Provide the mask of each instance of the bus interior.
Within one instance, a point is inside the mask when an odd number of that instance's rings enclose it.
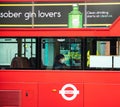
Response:
[[[65,37],[40,37],[42,38],[34,37],[29,38],[23,37],[17,37],[19,38],[12,37],[0,38],[0,47],[1,51],[0,52],[0,69],[31,69],[52,70],[54,61],[55,60],[55,56],[59,54],[63,54],[65,57],[65,64],[67,65],[67,69],[72,70],[79,70],[90,69],[94,70],[99,69],[108,69],[113,70],[120,69],[120,38],[118,37],[72,37],[68,38],[67,36]]]

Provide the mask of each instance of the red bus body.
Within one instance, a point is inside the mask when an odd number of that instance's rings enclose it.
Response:
[[[119,103],[120,95],[120,72],[116,70],[117,71],[107,70],[67,70],[63,71],[59,70],[55,71],[51,70],[0,70],[0,107],[120,107],[120,101]],[[59,35],[59,37],[93,37],[120,37],[119,26],[120,28],[120,16],[112,25],[111,27],[107,28],[83,28],[79,29],[65,28],[14,28],[0,28],[0,36],[3,37],[17,37],[15,36],[22,37],[24,34],[24,37],[56,37],[56,35]],[[76,95],[74,99],[68,99],[71,98],[75,95]],[[7,2],[12,0],[3,0]],[[62,2],[64,1],[62,0],[58,0]],[[15,1],[17,0],[13,0],[13,2]],[[66,95],[67,99],[65,97]],[[54,1],[56,0],[51,0]]]

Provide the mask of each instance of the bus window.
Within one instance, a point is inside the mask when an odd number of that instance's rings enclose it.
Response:
[[[65,59],[66,69],[81,69],[81,39],[79,38],[42,38],[41,41],[42,45],[41,43],[41,50],[42,54],[41,57],[43,65],[46,66],[47,69],[53,69],[53,65],[55,60],[55,57],[60,54],[64,55]]]
[[[87,67],[91,69],[91,68],[94,69],[120,69],[120,38],[115,38],[116,37],[112,38],[87,38],[87,48],[88,46],[87,51]]]
[[[30,59],[33,58],[37,57],[36,56],[36,39],[32,38],[0,38],[0,50],[3,50],[1,51],[0,52],[0,68],[3,69],[8,69],[21,68],[25,69],[23,68],[32,68],[32,64],[30,63]]]

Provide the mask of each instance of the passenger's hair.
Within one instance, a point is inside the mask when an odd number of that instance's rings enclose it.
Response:
[[[63,54],[60,54],[56,56],[55,59],[57,61],[65,57],[64,56]]]
[[[11,68],[30,68],[29,60],[25,57],[14,57],[12,60],[11,64]]]

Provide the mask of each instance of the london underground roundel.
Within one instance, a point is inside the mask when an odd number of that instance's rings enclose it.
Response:
[[[74,86],[76,85],[70,84],[66,84],[61,88],[63,89],[59,90],[59,95],[60,93],[63,98],[64,99],[68,101],[71,101],[75,99],[80,92],[78,91],[80,90],[76,90],[78,89]],[[68,96],[69,95],[71,96]]]

